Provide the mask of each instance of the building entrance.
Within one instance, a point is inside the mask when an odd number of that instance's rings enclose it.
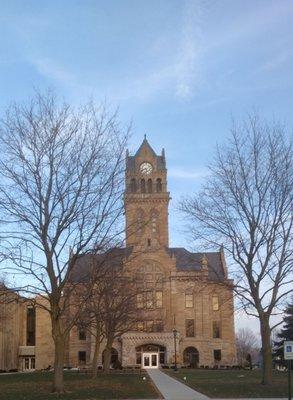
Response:
[[[142,358],[142,367],[143,369],[154,368],[158,368],[158,353],[143,353]]]

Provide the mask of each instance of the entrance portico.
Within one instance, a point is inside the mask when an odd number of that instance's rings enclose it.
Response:
[[[172,363],[174,356],[174,338],[172,332],[158,332],[154,333],[138,332],[129,332],[121,336],[122,365],[139,366],[143,368],[158,368],[162,365]]]

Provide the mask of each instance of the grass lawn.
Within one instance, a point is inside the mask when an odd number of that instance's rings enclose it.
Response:
[[[63,400],[80,399],[92,400],[101,399],[110,399],[141,398],[158,398],[158,395],[147,375],[146,380],[142,380],[144,375],[136,374],[114,374],[116,373],[106,374],[100,373],[96,380],[92,380],[90,376],[91,375],[73,372],[64,372],[66,393],[60,396],[50,393],[52,385],[52,372],[34,372],[32,373],[27,373],[3,375],[0,374],[0,400],[36,400],[65,399]]]
[[[244,370],[203,370],[199,369],[195,370],[183,369],[175,373],[171,370],[167,370],[171,376],[183,381],[185,383],[196,390],[211,397],[218,398],[269,397],[284,397],[288,396],[287,372],[274,371],[274,384],[268,387],[260,384],[261,376],[261,371],[257,370],[248,371]],[[186,377],[186,381],[184,380],[184,376]]]

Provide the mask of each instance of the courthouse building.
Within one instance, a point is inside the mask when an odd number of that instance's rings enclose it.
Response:
[[[164,150],[158,156],[145,138],[134,156],[127,153],[125,191],[126,247],[116,251],[123,271],[134,278],[140,291],[137,297],[138,320],[136,330],[122,334],[113,344],[112,361],[119,359],[123,366],[135,366],[145,368],[157,368],[161,366],[174,364],[176,350],[177,364],[194,367],[207,366],[230,366],[236,363],[233,296],[233,282],[229,279],[223,249],[216,252],[207,252],[193,253],[184,248],[169,247],[168,212],[170,197],[167,186],[167,171]],[[18,309],[9,320],[0,322],[0,369],[42,369],[54,364],[54,354],[49,315],[41,309],[34,310],[23,302],[19,302]],[[75,367],[90,363],[93,355],[94,341],[91,335],[73,328],[67,344],[65,366]],[[87,264],[85,256],[80,258],[77,268],[80,274]],[[104,343],[102,343],[99,363],[102,363],[103,349]]]

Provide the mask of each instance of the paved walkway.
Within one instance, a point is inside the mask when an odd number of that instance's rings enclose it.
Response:
[[[166,400],[208,400],[208,397],[194,390],[182,383],[162,372],[158,369],[148,369],[147,371],[150,377],[157,388]]]

